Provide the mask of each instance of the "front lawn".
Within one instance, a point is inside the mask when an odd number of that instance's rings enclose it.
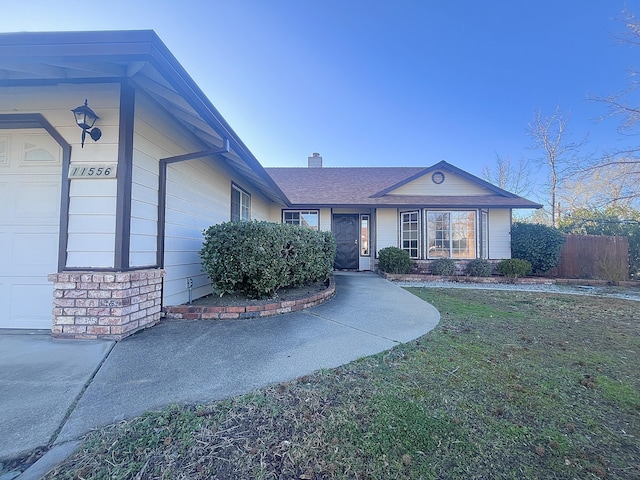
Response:
[[[49,476],[53,479],[213,479],[542,479],[639,479],[640,475],[640,302],[615,299],[525,292],[454,289],[408,289],[441,310],[441,323],[433,332],[413,342],[332,370],[327,370],[210,405],[172,407],[93,432],[82,449]]]

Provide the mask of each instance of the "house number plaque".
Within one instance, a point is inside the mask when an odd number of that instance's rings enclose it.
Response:
[[[69,179],[90,178],[102,179],[107,178],[116,178],[117,164],[113,163],[108,164],[74,164],[69,167]]]

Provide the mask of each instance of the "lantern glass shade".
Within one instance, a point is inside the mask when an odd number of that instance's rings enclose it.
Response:
[[[88,130],[92,128],[98,118],[99,118],[92,109],[88,107],[87,100],[85,100],[84,104],[72,110],[75,117],[76,122],[79,127],[84,130]]]

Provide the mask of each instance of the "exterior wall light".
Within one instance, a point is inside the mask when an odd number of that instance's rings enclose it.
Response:
[[[93,128],[93,126],[98,118],[99,118],[92,109],[88,107],[86,98],[84,104],[72,110],[77,124],[82,130],[82,136],[81,147],[83,148],[87,132],[94,141],[100,140],[102,133],[99,128]]]

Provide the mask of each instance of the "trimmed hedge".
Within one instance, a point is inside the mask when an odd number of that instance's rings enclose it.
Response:
[[[378,252],[379,265],[379,269],[384,272],[394,274],[405,274],[410,272],[412,267],[412,261],[408,252],[397,247],[385,247]]]
[[[433,275],[450,276],[455,274],[455,261],[450,258],[440,258],[431,262],[429,267],[430,271]]]
[[[309,283],[328,279],[332,272],[336,251],[336,246],[333,234],[329,232],[318,232],[302,226],[254,221],[251,222],[227,222],[211,226],[203,232],[204,240],[200,255],[203,269],[208,276],[216,293],[221,296],[237,291],[253,298],[262,298],[272,296],[282,287],[296,287]]]
[[[493,267],[492,263],[485,259],[479,258],[472,260],[465,266],[465,273],[470,276],[477,277],[489,277],[492,275]]]
[[[534,274],[541,274],[559,265],[561,248],[564,242],[564,236],[561,231],[555,228],[540,224],[522,223],[514,223],[511,232],[511,245],[512,257],[528,261],[531,265]]]
[[[497,271],[508,278],[513,281],[517,278],[526,276],[531,274],[532,270],[531,264],[525,260],[513,258],[514,259],[507,259],[500,261],[497,265]]]

